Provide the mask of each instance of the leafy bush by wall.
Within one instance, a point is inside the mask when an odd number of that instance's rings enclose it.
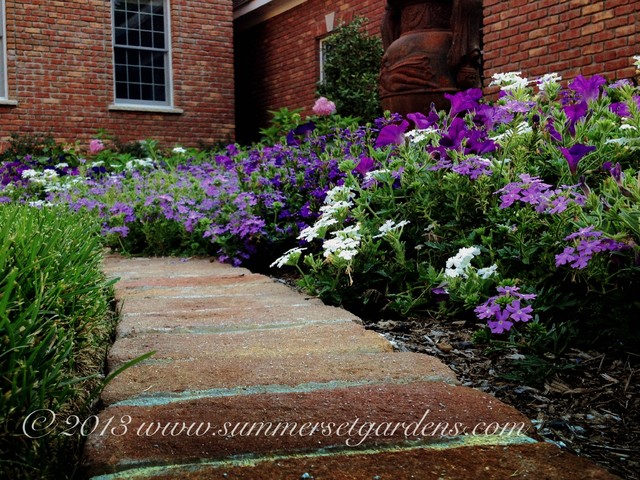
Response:
[[[362,31],[366,20],[362,18],[357,18],[349,24],[340,26],[336,31],[324,40],[325,48],[324,81],[318,85],[318,94],[326,97],[335,102],[339,114],[345,116],[355,116],[360,117],[366,121],[370,121],[381,115],[381,109],[378,93],[378,78],[383,50],[380,38],[369,36]]]

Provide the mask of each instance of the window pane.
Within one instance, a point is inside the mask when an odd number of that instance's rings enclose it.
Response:
[[[141,99],[151,101],[155,100],[153,96],[153,86],[148,84],[142,84],[141,87]]]
[[[153,47],[153,36],[152,32],[148,31],[142,31],[141,30],[140,35],[141,46],[146,47]]]
[[[128,88],[129,86],[129,96],[128,98],[132,100],[140,100],[142,99],[140,86],[139,84],[129,83]]]
[[[129,66],[127,69],[127,78],[129,82],[140,82],[140,76],[139,67],[137,66]]]
[[[158,15],[154,15],[153,18],[153,30],[156,32],[164,32],[164,20],[163,16]]]
[[[124,99],[128,98],[128,92],[127,83],[125,82],[116,82],[116,97]]]
[[[156,86],[155,89],[155,100],[158,101],[162,101],[162,102],[166,101],[166,89],[162,86]]]
[[[152,15],[144,13],[140,15],[140,22],[139,20],[140,27],[138,27],[142,30],[151,30],[152,28],[152,23],[151,16]]]
[[[164,71],[163,69],[153,69],[154,75],[154,83],[164,85],[165,78]]]
[[[149,83],[149,84],[153,83],[153,70],[152,68],[148,68],[142,67],[140,70],[141,77],[141,81],[144,83]]]
[[[132,46],[140,46],[140,35],[138,31],[134,30],[128,30],[127,35],[128,33],[128,38],[127,45]]]
[[[153,47],[159,49],[164,49],[165,47],[164,37],[164,33],[154,33],[153,36]]]
[[[126,39],[127,35],[126,29],[122,28],[116,28],[115,31],[115,44],[120,45],[126,45],[127,43]]]

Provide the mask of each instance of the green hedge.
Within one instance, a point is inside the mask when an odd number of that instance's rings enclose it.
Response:
[[[82,438],[60,434],[69,415],[87,416],[95,392],[102,386],[101,376],[107,347],[113,334],[115,319],[110,303],[113,293],[101,270],[102,250],[98,224],[93,218],[70,213],[58,208],[40,209],[22,205],[1,205],[0,210],[0,375],[0,478],[62,478],[61,471],[70,477],[73,467],[69,452],[78,453]],[[38,410],[55,412],[55,419],[33,424]],[[43,431],[30,430],[31,425]],[[46,425],[51,422],[51,432]]]

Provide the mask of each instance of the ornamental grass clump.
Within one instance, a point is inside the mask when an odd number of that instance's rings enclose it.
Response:
[[[111,285],[101,271],[102,247],[99,236],[99,226],[91,217],[69,213],[65,208],[53,207],[43,209],[21,205],[0,205],[0,340],[3,346],[0,358],[0,451],[0,477],[5,478],[66,478],[73,474],[74,456],[78,454],[82,439],[77,435],[63,435],[66,420],[70,415],[87,416],[102,385],[102,372],[107,349],[115,327],[115,320],[110,304],[112,297]]]

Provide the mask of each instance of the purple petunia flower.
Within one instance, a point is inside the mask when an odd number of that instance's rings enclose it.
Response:
[[[383,127],[380,131],[375,143],[375,148],[381,148],[390,145],[400,145],[404,144],[405,140],[404,134],[407,130],[409,126],[409,122],[404,119],[400,125],[394,124],[390,124]]]
[[[439,117],[436,111],[432,110],[428,116],[418,112],[407,114],[408,119],[414,122],[416,129],[425,129],[433,126],[439,121]]]
[[[482,89],[469,89],[469,90],[458,92],[452,95],[447,93],[443,96],[450,101],[451,105],[450,111],[449,113],[451,117],[455,116],[462,112],[472,110],[478,107],[478,101],[482,96]]]
[[[286,139],[287,145],[291,146],[295,146],[301,143],[297,136],[305,136],[315,130],[315,123],[311,121],[300,125],[293,129],[287,134]]]
[[[576,174],[578,164],[582,158],[588,154],[596,150],[596,146],[588,146],[581,144],[575,144],[569,149],[563,147],[559,148],[567,161],[571,174],[574,175]]]
[[[465,154],[477,154],[479,155],[496,151],[498,148],[498,144],[493,140],[488,138],[486,132],[479,130],[471,130],[467,132],[467,139],[466,143]]]
[[[373,159],[369,157],[361,157],[361,158],[354,170],[362,175],[364,175],[373,169],[375,163]]]
[[[469,130],[468,129],[465,122],[462,118],[456,117],[452,122],[446,134],[441,137],[440,142],[440,146],[451,149],[458,149],[461,145]]]
[[[585,117],[588,110],[588,103],[584,100],[580,102],[567,105],[562,108],[566,115],[568,119],[569,125],[568,124],[569,133],[573,136],[575,136],[575,126],[578,121]]]
[[[616,103],[611,103],[609,106],[610,111],[621,117],[629,117],[630,115],[630,110],[626,103],[622,102],[614,102]]]
[[[546,128],[551,138],[552,139],[558,142],[562,142],[562,136],[556,129],[554,125],[553,119],[549,119],[548,123],[546,124]]]
[[[609,173],[618,185],[622,186],[623,175],[621,166],[618,161],[615,166],[610,162],[605,162],[603,165],[603,170]]]
[[[579,95],[584,101],[589,101],[596,100],[600,94],[600,87],[606,83],[606,79],[602,76],[596,75],[590,78],[586,78],[580,75],[569,84],[569,88]]]

